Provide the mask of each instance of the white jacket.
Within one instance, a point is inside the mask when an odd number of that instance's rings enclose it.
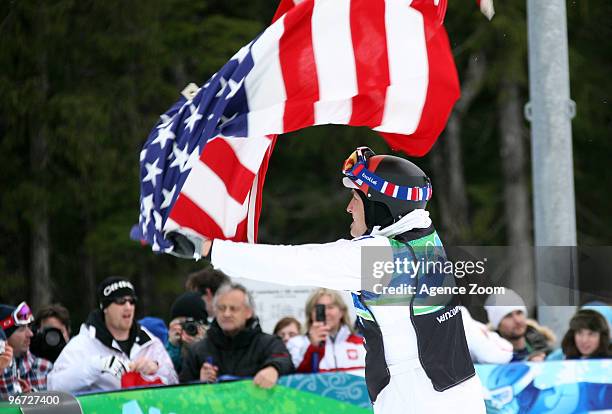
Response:
[[[78,335],[69,341],[62,351],[48,376],[47,381],[48,390],[69,392],[102,391],[121,389],[121,379],[101,370],[101,357],[113,355],[134,361],[140,357],[146,357],[158,363],[160,368],[155,375],[143,378],[151,380],[157,377],[166,385],[178,383],[178,379],[171,360],[160,340],[143,327],[144,335],[139,334],[131,349],[129,356],[125,355],[114,339],[111,348],[102,343],[96,336],[96,328],[91,325],[82,324]]]
[[[474,363],[495,364],[506,364],[513,358],[513,345],[495,332],[489,330],[486,325],[473,319],[468,311],[465,307],[461,307],[465,333],[471,357]]]
[[[319,355],[319,360],[318,371],[333,371],[351,369],[361,369],[365,368],[365,357],[366,351],[363,344],[363,338],[351,333],[348,326],[343,325],[338,332],[334,340],[329,340],[325,341],[324,349],[312,345],[307,335],[302,335],[291,338],[286,345],[291,355],[293,363],[296,368],[297,372],[312,372],[312,353],[317,352],[324,355]]]
[[[211,254],[211,261],[214,267],[233,277],[249,279],[266,282],[297,286],[316,286],[338,290],[358,291],[362,289],[361,270],[361,258],[362,248],[375,247],[391,247],[388,237],[378,235],[357,237],[351,240],[341,239],[334,242],[322,244],[288,245],[271,245],[242,243],[215,239]],[[370,306],[381,330],[384,341],[384,352],[386,361],[390,365],[398,364],[418,357],[416,334],[410,319],[410,306],[397,305],[391,306]],[[387,261],[393,261],[392,252],[389,248]]]

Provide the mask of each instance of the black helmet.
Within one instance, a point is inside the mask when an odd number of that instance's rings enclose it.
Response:
[[[358,147],[345,162],[342,171],[345,176],[343,182],[346,187],[356,189],[363,201],[364,205],[366,224],[370,230],[375,226],[385,227],[397,221],[410,212],[416,209],[424,209],[432,194],[432,188],[430,179],[419,167],[407,160],[399,157],[388,155],[376,155],[369,147]]]

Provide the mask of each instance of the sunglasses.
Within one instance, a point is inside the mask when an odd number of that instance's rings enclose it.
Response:
[[[137,298],[135,297],[122,297],[120,298],[116,298],[112,300],[112,303],[119,305],[123,305],[127,303],[132,304],[130,305],[135,305],[137,301]]]
[[[33,322],[34,318],[31,310],[28,304],[24,301],[19,304],[13,313],[6,318],[0,321],[1,328],[5,330],[14,326],[26,326]]]

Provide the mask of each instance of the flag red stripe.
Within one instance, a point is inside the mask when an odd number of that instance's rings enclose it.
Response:
[[[395,190],[395,185],[389,182],[388,182],[386,187],[384,193],[389,196],[393,196],[394,188]]]
[[[268,167],[270,158],[274,149],[277,139],[277,135],[270,135],[269,138],[271,138],[271,143],[269,148],[264,157],[258,173],[258,180],[257,197],[255,207],[254,230],[254,236],[253,243],[257,243],[258,231],[258,225],[261,212],[262,204],[263,188]]]
[[[208,166],[225,184],[228,194],[239,203],[242,204],[246,198],[254,180],[255,174],[251,171],[243,166],[233,149],[224,139],[218,138],[208,142],[201,154],[200,158],[201,162]]]
[[[444,16],[445,2],[438,9],[431,1],[414,1],[411,6],[423,14],[428,56],[429,76],[426,98],[419,123],[414,133],[408,136],[399,134],[385,133],[380,133],[393,149],[400,149],[410,155],[423,156],[429,151],[444,128],[453,107],[460,94],[459,81],[447,34],[445,28],[440,25]]]
[[[217,238],[226,239],[226,238],[220,226],[204,211],[189,198],[185,194],[181,193],[177,199],[169,216],[173,220],[180,226],[189,228],[211,239]]]
[[[306,1],[296,6],[291,13],[286,14],[284,22],[285,30],[279,41],[279,58],[286,91],[286,101],[283,119],[283,130],[286,132],[309,126],[314,124],[314,104],[319,98],[319,89],[316,66],[312,42],[312,27],[311,22],[313,11],[314,1]]]
[[[237,225],[236,234],[233,238],[229,238],[229,240],[237,242],[243,242],[247,241],[247,236],[248,218],[248,214],[247,217],[243,220]]]
[[[386,90],[390,82],[385,20],[385,2],[373,2],[369,0],[354,0],[351,2],[350,17],[351,32],[355,61],[355,65],[359,95],[352,99],[352,113],[349,125],[375,127],[381,124],[385,106]]]

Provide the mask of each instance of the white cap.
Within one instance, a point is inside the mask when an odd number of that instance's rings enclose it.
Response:
[[[505,294],[497,294],[491,295],[486,299],[484,307],[487,313],[489,321],[497,331],[500,321],[506,316],[512,312],[518,310],[522,311],[527,317],[527,309],[523,300],[516,292],[508,288],[505,288]]]

